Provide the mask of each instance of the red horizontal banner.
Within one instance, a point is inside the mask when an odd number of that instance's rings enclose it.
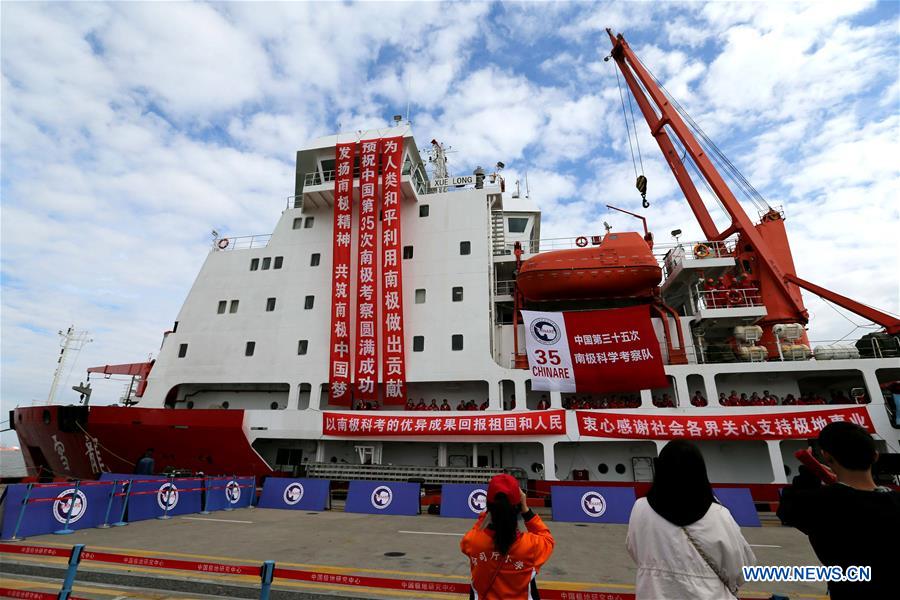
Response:
[[[871,432],[875,431],[865,407],[846,408],[797,412],[771,412],[699,416],[652,416],[637,414],[585,411],[576,411],[580,436],[638,439],[675,439],[680,438],[699,439],[759,440],[804,439],[817,437],[819,432],[829,423],[837,421],[848,421],[856,423]]]
[[[324,435],[347,437],[364,437],[373,435],[402,436],[530,435],[557,435],[565,433],[565,410],[553,410],[551,411],[534,411],[505,416],[434,416],[414,417],[378,415],[363,415],[329,412],[324,412],[322,425]]]

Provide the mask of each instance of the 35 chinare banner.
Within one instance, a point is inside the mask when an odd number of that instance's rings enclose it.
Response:
[[[364,415],[335,412],[323,412],[323,435],[351,437],[384,436],[388,435],[397,436],[534,435],[557,435],[565,433],[565,410],[553,410],[551,411],[533,411],[527,414],[518,414],[514,416],[441,416],[409,417],[382,415]]]
[[[378,277],[380,260],[378,250],[378,208],[377,201],[379,140],[363,140],[361,144],[360,169],[360,201],[358,239],[357,306],[357,334],[355,360],[356,399],[364,401],[378,400],[378,392],[376,385],[378,378],[378,342],[376,329],[378,321]]]
[[[799,412],[770,412],[737,414],[731,413],[706,416],[649,416],[636,414],[584,411],[576,411],[580,436],[640,439],[675,439],[679,438],[721,440],[770,440],[815,438],[827,424],[837,421],[851,421],[874,433],[875,429],[864,406]]]
[[[526,345],[533,390],[569,392],[623,392],[668,386],[662,363],[659,343],[652,326],[648,306],[636,306],[609,310],[558,313],[554,312],[521,311],[525,328]]]

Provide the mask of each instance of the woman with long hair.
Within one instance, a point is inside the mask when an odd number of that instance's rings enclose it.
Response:
[[[628,552],[637,564],[636,599],[663,599],[734,600],[739,587],[743,584],[742,566],[755,564],[755,557],[729,510],[717,502],[713,494],[702,455],[696,446],[684,440],[674,440],[665,445],[656,460],[653,484],[646,497],[637,500],[631,513],[626,542]]]
[[[469,559],[472,579],[470,600],[539,600],[536,578],[540,568],[549,558],[554,548],[554,539],[541,518],[528,508],[525,493],[519,488],[517,479],[505,473],[491,478],[487,492],[487,510],[480,514],[475,524],[463,538],[460,545],[462,551]],[[523,532],[518,530],[518,519],[521,514],[527,531]]]

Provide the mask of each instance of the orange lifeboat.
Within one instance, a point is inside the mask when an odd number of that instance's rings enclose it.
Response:
[[[553,251],[538,254],[523,262],[517,277],[517,286],[527,300],[538,301],[605,298],[613,299],[650,297],[661,280],[661,269],[653,255],[650,247],[641,235],[635,232],[608,233],[599,244],[581,248]]]

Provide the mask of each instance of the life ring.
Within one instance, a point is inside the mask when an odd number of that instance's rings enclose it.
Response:
[[[742,303],[743,299],[741,294],[736,290],[732,289],[727,291],[726,295],[726,299],[729,304],[733,306],[737,305]]]
[[[586,247],[588,244],[588,240],[585,236],[580,236],[575,239],[576,246],[581,247]]]
[[[230,242],[231,241],[227,238],[222,238],[217,242],[217,246],[220,250],[224,250],[225,249],[229,246]]]
[[[696,258],[701,259],[708,258],[711,254],[711,249],[707,244],[699,243],[694,246],[693,253]]]

